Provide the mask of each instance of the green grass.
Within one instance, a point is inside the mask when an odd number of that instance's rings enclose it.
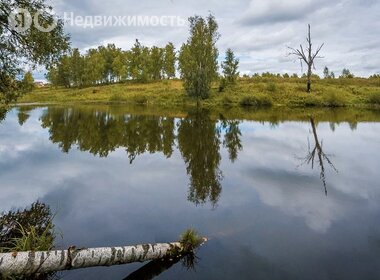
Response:
[[[201,106],[208,108],[219,107],[253,107],[270,106],[303,107],[353,107],[378,108],[380,104],[380,81],[359,78],[349,79],[322,79],[314,80],[312,84],[312,93],[305,93],[306,83],[305,79],[285,78],[259,78],[241,78],[234,86],[227,87],[222,93],[218,92],[218,83],[214,83],[210,98],[201,102]],[[130,82],[123,84],[117,84],[79,89],[75,88],[70,89],[60,88],[44,88],[35,90],[19,99],[18,103],[47,103],[60,104],[93,103],[122,103],[155,105],[177,107],[196,105],[198,101],[185,95],[181,80],[175,80],[140,84]]]

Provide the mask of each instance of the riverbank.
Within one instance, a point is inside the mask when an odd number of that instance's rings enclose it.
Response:
[[[309,94],[305,92],[305,83],[304,79],[262,78],[239,79],[237,85],[229,87],[220,93],[216,83],[213,88],[209,99],[200,101],[200,105],[205,108],[220,107],[263,107],[274,106],[297,107],[347,107],[380,108],[380,85],[379,81],[363,79],[354,79],[318,80],[313,82],[313,92]],[[197,104],[196,100],[186,95],[181,81],[177,80],[162,81],[143,84],[131,83],[117,84],[85,88],[81,89],[75,88],[68,89],[64,88],[42,88],[25,95],[19,99],[18,103],[60,104],[85,103],[117,103],[144,104],[166,106],[192,106]]]

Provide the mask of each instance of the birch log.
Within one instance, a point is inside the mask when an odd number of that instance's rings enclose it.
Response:
[[[4,253],[0,254],[0,275],[29,275],[39,273],[48,273],[66,270],[100,266],[109,266],[154,260],[166,257],[174,252],[179,252],[183,251],[183,247],[179,241],[172,243],[148,244],[141,245],[121,247],[91,248],[93,249],[76,249],[60,250],[44,252],[34,252]]]

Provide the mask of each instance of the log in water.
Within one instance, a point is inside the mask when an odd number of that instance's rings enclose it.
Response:
[[[132,246],[79,249],[71,248],[67,250],[60,250],[44,252],[34,252],[4,253],[0,254],[0,275],[29,275],[37,273],[49,273],[59,271],[99,266],[109,266],[154,260],[166,257],[174,252],[179,252],[183,251],[183,245],[179,242],[171,243],[149,244]]]

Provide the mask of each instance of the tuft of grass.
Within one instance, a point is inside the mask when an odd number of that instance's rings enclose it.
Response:
[[[29,228],[26,228],[20,224],[18,229],[20,234],[20,237],[15,238],[11,241],[13,241],[12,251],[20,252],[29,251],[51,251],[54,247],[54,242],[56,235],[54,230],[54,226],[51,219],[44,229],[40,234],[38,229],[34,226],[30,226]]]
[[[183,248],[183,251],[186,252],[191,252],[198,247],[203,243],[203,238],[200,237],[197,232],[193,229],[189,229],[182,233],[180,237],[180,242]]]
[[[271,97],[267,95],[263,94],[257,94],[250,96],[246,96],[242,97],[239,103],[241,107],[249,107],[253,106],[258,107],[269,107],[273,105],[273,101]]]
[[[109,99],[110,102],[123,102],[127,100],[121,95],[122,94],[117,93],[115,94],[113,94]]]

